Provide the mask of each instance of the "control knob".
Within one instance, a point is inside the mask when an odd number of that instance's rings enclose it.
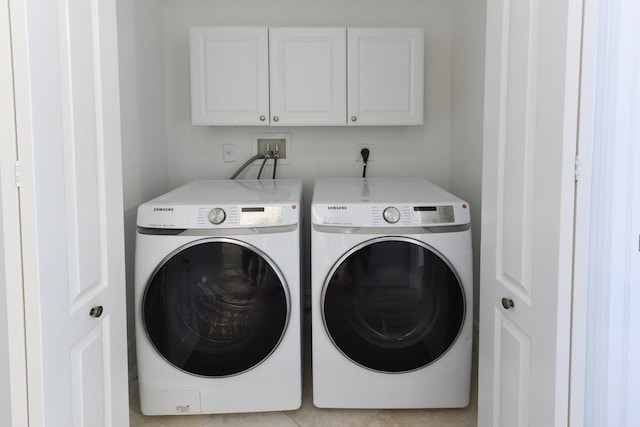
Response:
[[[221,224],[226,219],[226,215],[225,211],[221,208],[213,208],[209,213],[208,218],[211,223],[215,225]]]
[[[387,207],[383,212],[383,217],[386,222],[391,223],[393,224],[398,222],[400,218],[400,213],[398,209],[394,207]]]

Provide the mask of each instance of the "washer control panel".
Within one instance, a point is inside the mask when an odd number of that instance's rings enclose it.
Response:
[[[238,226],[278,225],[282,223],[283,210],[283,206],[276,206],[264,205],[262,206],[236,206],[216,207],[212,208],[206,207],[202,207],[198,208],[197,227],[201,228],[211,224],[215,225]]]
[[[207,229],[249,227],[266,227],[297,224],[299,220],[299,207],[297,203],[288,204],[242,205],[202,205],[198,206],[178,205],[143,205],[139,208],[137,226],[150,228],[173,229],[177,228],[188,229]]]
[[[389,223],[396,223],[400,220],[401,214],[400,216],[400,212],[397,208],[393,207],[387,207],[383,212],[383,219]]]
[[[208,218],[211,223],[215,225],[218,225],[222,223],[226,218],[226,212],[221,208],[213,208],[209,213]]]

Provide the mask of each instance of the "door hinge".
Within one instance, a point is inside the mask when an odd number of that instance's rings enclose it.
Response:
[[[580,169],[581,165],[579,155],[576,155],[575,158],[575,162],[574,175],[575,181],[578,181],[580,177]]]
[[[14,163],[14,175],[16,187],[20,187],[20,164],[18,160],[17,159]]]

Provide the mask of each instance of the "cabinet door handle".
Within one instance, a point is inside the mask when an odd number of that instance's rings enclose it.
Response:
[[[352,122],[356,122],[357,121],[357,117],[356,116],[352,116],[351,119]]]
[[[278,116],[274,116],[273,119],[274,122],[278,122],[279,121],[279,117]]]
[[[267,118],[263,115],[259,117],[260,121],[265,121],[266,119]]]

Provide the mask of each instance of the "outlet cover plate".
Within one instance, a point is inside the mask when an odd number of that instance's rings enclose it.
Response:
[[[355,162],[358,163],[362,163],[363,161],[361,154],[361,150],[365,148],[369,149],[369,154],[368,163],[373,162],[375,159],[375,151],[374,149],[375,145],[373,144],[355,144],[354,147],[354,154]]]

